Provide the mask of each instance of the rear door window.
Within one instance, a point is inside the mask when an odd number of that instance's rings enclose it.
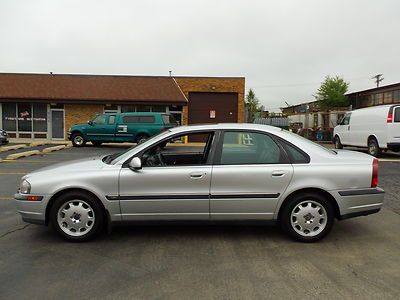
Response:
[[[394,118],[394,122],[398,123],[399,121],[400,123],[400,107],[398,107],[395,109]]]
[[[223,165],[257,164],[278,164],[283,162],[282,153],[280,148],[270,136],[261,133],[240,131],[230,132],[229,131],[224,133],[222,148],[220,159],[220,164]]]
[[[155,119],[155,117],[153,116],[140,116],[139,119],[139,123],[154,123]]]

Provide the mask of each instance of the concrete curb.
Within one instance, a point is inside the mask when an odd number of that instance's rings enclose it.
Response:
[[[8,155],[6,158],[6,160],[14,160],[22,157],[26,157],[34,155],[39,155],[42,153],[38,150],[32,150],[30,151],[22,152]]]
[[[48,144],[44,141],[40,141],[42,142],[31,142],[29,145],[29,147],[33,147],[42,146]]]
[[[45,148],[40,152],[44,153],[49,153],[51,152],[65,149],[68,146],[64,145],[58,145],[60,146],[56,146]]]
[[[19,149],[25,148],[29,147],[25,144],[17,144],[19,145],[5,146],[0,147],[0,152],[5,152],[7,151]]]

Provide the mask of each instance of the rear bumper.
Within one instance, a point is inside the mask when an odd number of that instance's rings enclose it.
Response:
[[[337,201],[339,207],[340,213],[340,219],[344,219],[376,213],[382,208],[385,194],[384,190],[380,188],[367,188],[363,189],[358,189],[340,190],[332,192]]]

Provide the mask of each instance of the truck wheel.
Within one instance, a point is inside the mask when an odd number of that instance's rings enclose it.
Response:
[[[282,209],[280,216],[280,225],[285,232],[297,241],[306,242],[315,242],[322,239],[324,237],[330,232],[334,223],[334,210],[331,203],[321,195],[316,193],[303,193],[292,198]]]
[[[85,146],[86,142],[82,134],[80,133],[74,133],[72,136],[72,143],[74,147],[81,147]]]
[[[334,139],[334,144],[336,149],[343,149],[343,145],[341,143],[339,136],[336,135]]]
[[[144,134],[140,134],[136,139],[136,143],[139,144],[140,144],[146,141],[149,137],[148,135]]]
[[[370,138],[368,142],[368,153],[373,156],[375,157],[379,157],[381,153],[381,149],[379,147],[377,140],[374,138]]]
[[[101,232],[105,221],[104,215],[104,211],[98,200],[85,193],[79,192],[69,192],[56,199],[50,210],[50,222],[54,230],[60,235],[68,241],[83,242],[91,239]]]

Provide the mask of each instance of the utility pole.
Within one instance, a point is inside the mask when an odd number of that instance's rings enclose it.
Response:
[[[384,75],[382,74],[378,74],[374,76],[370,79],[375,79],[376,87],[379,87],[379,83],[385,78],[381,77]]]

